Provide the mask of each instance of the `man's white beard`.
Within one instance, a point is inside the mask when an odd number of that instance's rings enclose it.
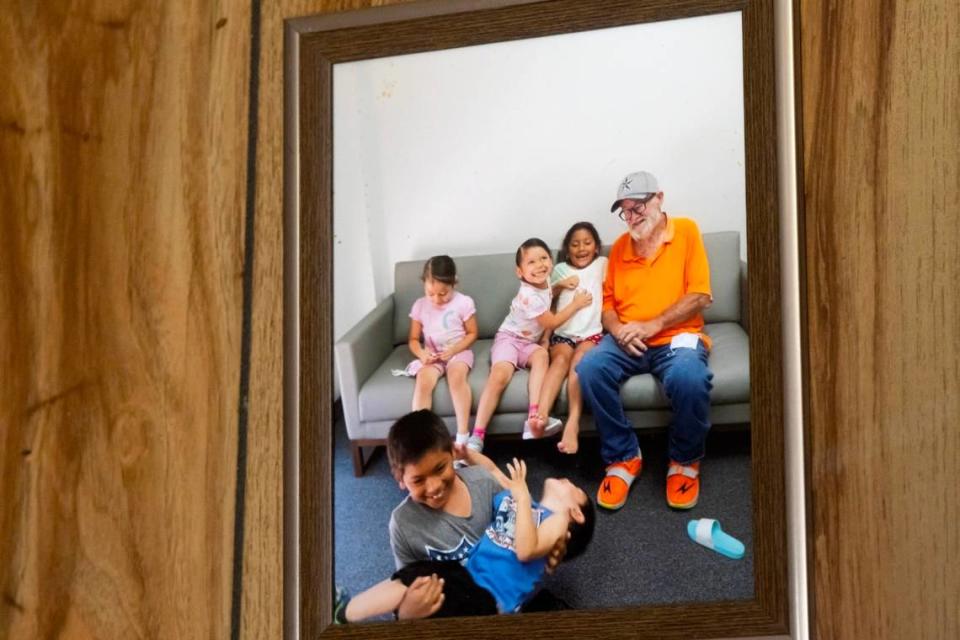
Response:
[[[651,238],[656,225],[648,219],[645,219],[641,224],[635,227],[630,227],[628,231],[632,239],[641,242],[645,241]]]

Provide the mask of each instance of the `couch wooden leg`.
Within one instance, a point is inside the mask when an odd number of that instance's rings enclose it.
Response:
[[[358,443],[351,441],[351,452],[352,454],[354,477],[362,477],[364,473],[364,465],[362,448]]]

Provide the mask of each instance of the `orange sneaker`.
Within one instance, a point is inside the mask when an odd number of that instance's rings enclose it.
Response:
[[[688,465],[684,465],[670,460],[666,483],[666,499],[669,506],[675,509],[689,509],[695,506],[698,501],[700,485],[699,474],[700,465],[699,461]]]
[[[642,467],[642,458],[636,457],[629,460],[612,464],[606,467],[606,474],[600,485],[597,496],[597,504],[601,507],[611,510],[619,510],[625,503],[631,486],[636,477],[640,475]]]

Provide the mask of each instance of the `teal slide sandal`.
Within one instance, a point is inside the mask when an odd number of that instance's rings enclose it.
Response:
[[[746,551],[743,543],[723,531],[718,521],[714,519],[704,518],[689,521],[687,527],[688,535],[693,541],[732,559],[741,559]]]

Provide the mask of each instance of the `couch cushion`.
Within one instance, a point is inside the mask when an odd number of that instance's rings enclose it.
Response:
[[[707,233],[703,234],[704,243],[708,258],[713,299],[713,303],[704,313],[705,323],[740,322],[740,240],[739,233],[735,231]]]
[[[459,279],[458,289],[473,298],[476,304],[479,335],[481,339],[492,338],[508,312],[510,303],[518,290],[519,282],[515,274],[515,253],[508,253],[455,257]],[[704,312],[705,322],[737,322],[740,318],[740,270],[739,233],[735,231],[704,233],[703,238],[709,261],[713,304]],[[394,287],[395,302],[393,344],[405,344],[409,331],[409,313],[415,300],[423,295],[423,285],[420,278],[425,260],[398,262],[395,266]],[[603,251],[606,256],[610,250],[608,245]]]
[[[714,374],[711,396],[711,404],[750,403],[749,350],[748,335],[738,323],[726,322],[705,325],[705,332],[711,337],[713,344],[708,363]]]
[[[749,403],[749,349],[747,335],[737,323],[720,323],[705,326],[713,341],[709,364],[714,373],[711,401],[715,404]],[[391,369],[403,369],[413,358],[405,344],[397,347],[362,386],[359,396],[361,421],[395,420],[410,409],[414,385],[414,378],[391,376]],[[660,387],[650,374],[631,377],[621,388],[621,396],[626,407],[638,409],[665,408],[669,405]],[[475,366],[468,378],[472,391],[471,428],[479,397],[490,370],[489,355],[493,340],[479,340],[474,344]],[[521,369],[515,373],[497,408],[497,413],[526,413],[528,404],[527,388],[528,372]],[[433,395],[433,408],[440,416],[453,416],[454,412],[445,376],[438,383]],[[555,406],[554,414],[566,415],[565,387]]]

